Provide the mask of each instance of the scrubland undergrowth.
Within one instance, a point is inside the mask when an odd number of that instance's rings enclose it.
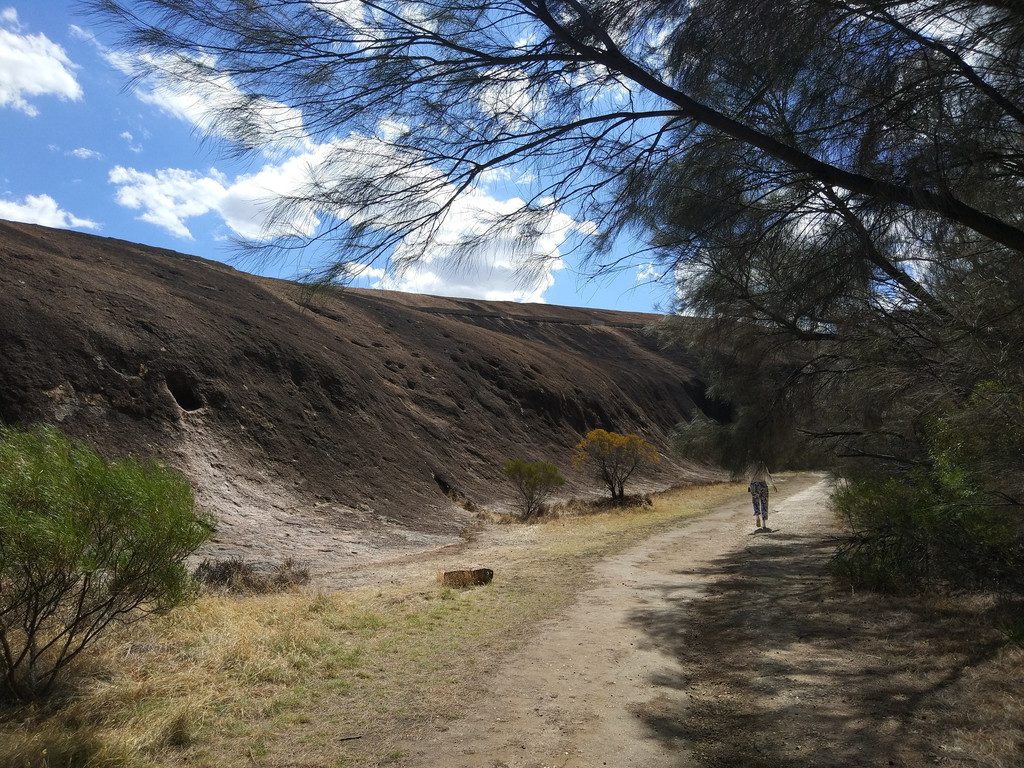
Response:
[[[656,494],[651,506],[576,516],[565,514],[534,526],[491,526],[486,557],[496,576],[489,586],[465,590],[446,589],[427,576],[441,555],[424,554],[420,576],[336,593],[310,586],[288,592],[242,597],[222,593],[202,595],[195,604],[109,638],[60,697],[34,706],[0,708],[0,765],[4,768],[238,768],[242,766],[339,768],[402,765],[402,746],[469,714],[515,651],[539,640],[543,620],[556,617],[591,583],[592,565],[650,535],[724,503],[745,505],[746,489],[736,484]],[[849,700],[867,708],[863,726],[903,734],[893,765],[914,765],[900,756],[931,754],[936,764],[1018,766],[1024,711],[1017,705],[1024,686],[1020,649],[986,628],[992,601],[976,596],[909,597],[853,594],[823,577],[761,611],[801,628],[801,643],[833,664],[837,654],[863,672],[849,681]],[[746,712],[748,679],[736,688],[720,687],[737,672],[722,653],[757,656],[706,622],[705,631],[690,641],[679,659],[694,676],[688,728],[719,734],[726,713],[721,701]],[[721,693],[710,721],[700,705],[708,686]],[[747,595],[736,594],[738,610],[748,609]],[[470,542],[464,553],[468,560],[479,553]],[[711,610],[719,603],[711,601],[694,610]]]
[[[74,689],[43,705],[0,710],[0,764],[6,768],[141,768],[151,766],[375,766],[399,761],[398,737],[423,724],[462,716],[470,702],[466,692],[480,689],[487,674],[536,634],[538,623],[563,609],[586,583],[589,569],[598,560],[680,520],[701,513],[740,491],[735,485],[677,490],[656,496],[653,506],[603,512],[583,517],[562,517],[540,524],[529,545],[511,545],[494,564],[496,575],[491,585],[459,592],[434,583],[408,582],[330,594],[311,586],[292,592],[243,597],[205,594],[193,605],[109,639],[77,677]]]

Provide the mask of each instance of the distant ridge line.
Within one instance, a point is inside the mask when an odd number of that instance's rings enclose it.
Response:
[[[546,324],[641,329],[649,326],[658,321],[662,316],[657,314],[576,307],[566,307],[566,310],[587,316],[583,318],[561,317],[491,311],[479,308],[424,306],[395,299],[372,289],[345,289],[341,294],[348,298],[353,298],[370,303],[387,304],[422,313],[447,316],[514,321],[536,324]],[[641,315],[650,316],[649,320],[608,319],[608,315]],[[458,302],[467,300],[454,297],[437,297],[443,300]],[[542,305],[548,308],[555,308],[554,305]],[[469,299],[473,302],[486,300]],[[599,314],[605,317],[594,317]]]
[[[594,318],[584,321],[567,318],[547,317],[490,312],[480,310],[431,307],[410,307],[416,311],[433,314],[516,321],[541,324],[583,325],[601,327],[645,328],[649,323],[633,321],[614,321]]]

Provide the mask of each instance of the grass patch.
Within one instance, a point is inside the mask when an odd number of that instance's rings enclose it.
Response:
[[[510,548],[490,586],[463,591],[442,587],[431,580],[327,594],[309,587],[293,592],[246,595],[204,593],[194,605],[112,637],[100,648],[96,665],[69,700],[45,710],[21,708],[0,711],[0,765],[12,768],[148,768],[158,766],[382,766],[395,763],[398,737],[433,722],[461,717],[476,691],[485,691],[487,676],[533,636],[539,623],[572,602],[598,560],[743,492],[735,485],[680,490],[656,496],[653,505],[593,512],[583,517],[560,517],[531,528],[530,545]]]

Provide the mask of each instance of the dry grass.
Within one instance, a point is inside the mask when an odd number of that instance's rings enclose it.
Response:
[[[377,766],[395,763],[397,738],[434,722],[462,716],[473,691],[483,689],[487,674],[530,638],[538,623],[567,605],[586,582],[589,569],[599,559],[681,519],[705,511],[736,490],[725,486],[674,492],[661,496],[653,507],[607,511],[582,518],[553,519],[531,529],[528,545],[512,547],[504,554],[493,584],[464,591],[442,587],[431,580],[329,594],[309,587],[297,592],[239,597],[206,593],[195,604],[107,641],[70,701],[46,709],[24,708],[0,712],[0,764],[6,768],[57,768],[171,766]]]
[[[287,591],[307,584],[312,581],[309,566],[292,558],[287,558],[275,568],[268,570],[262,570],[252,563],[235,557],[219,561],[204,559],[194,571],[193,577],[207,591],[229,593],[237,595],[252,595]]]
[[[865,613],[879,614],[873,634],[879,637],[884,628],[893,688],[903,680],[903,688],[921,700],[912,717],[903,717],[898,748],[893,752],[909,766],[908,755],[929,754],[935,764],[966,767],[1017,768],[1024,763],[1024,710],[1021,699],[1024,689],[1024,650],[994,630],[996,605],[991,597],[961,595],[931,597],[921,600],[889,598],[876,602],[863,598],[858,601]]]
[[[542,621],[559,613],[585,585],[593,563],[659,530],[745,493],[741,486],[686,489],[654,497],[654,507],[557,518],[523,529],[525,544],[504,550],[492,584],[467,590],[444,588],[430,578],[333,594],[308,588],[293,592],[251,596],[203,595],[196,604],[110,640],[82,676],[78,692],[59,706],[0,710],[0,767],[9,768],[121,768],[196,766],[209,768],[386,766],[400,763],[399,738],[434,729],[443,720],[461,718],[477,696],[485,693],[488,679],[516,649],[532,641]],[[950,668],[947,682],[932,689],[917,711],[929,713],[919,738],[941,728],[946,750],[978,758],[978,765],[1008,766],[1024,723],[1019,694],[1024,686],[1021,652],[1009,647],[971,656],[962,650],[978,617],[953,600],[944,610],[928,613],[927,651]],[[913,642],[914,623],[924,618],[908,609],[904,621],[887,614],[886,640],[893,641],[899,626]],[[870,626],[879,607],[875,600],[852,600],[844,607]],[[933,639],[944,635],[957,640],[940,647]]]

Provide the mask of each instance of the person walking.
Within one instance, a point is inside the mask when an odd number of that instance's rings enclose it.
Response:
[[[777,493],[777,487],[764,462],[758,462],[752,466],[750,473],[750,481],[748,489],[752,497],[753,509],[757,528],[767,528],[768,514],[769,484]]]

